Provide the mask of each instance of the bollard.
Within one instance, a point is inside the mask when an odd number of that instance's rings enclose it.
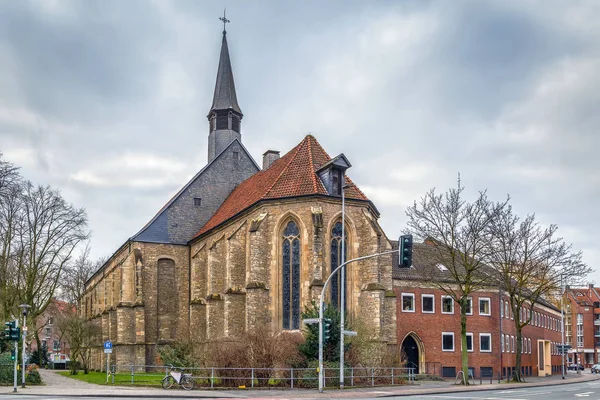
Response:
[[[211,389],[214,388],[214,368],[211,368]]]
[[[134,381],[134,365],[131,365],[131,382],[133,385]]]
[[[354,370],[352,366],[351,369],[351,386],[354,387],[354,372],[353,374]]]
[[[498,371],[498,384],[502,383],[501,382],[501,373],[502,372]]]
[[[294,387],[294,375],[293,368],[291,368],[291,375],[290,373],[291,379],[291,389],[295,388]]]
[[[254,385],[254,368],[252,368],[251,371],[251,386],[253,389]]]
[[[372,375],[371,373],[372,377],[372,386],[374,386],[374,367],[370,368],[372,369]]]
[[[394,385],[394,369],[392,366],[391,377],[392,381],[392,385]]]

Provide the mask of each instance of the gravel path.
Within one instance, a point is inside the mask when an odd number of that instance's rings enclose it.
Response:
[[[53,370],[49,370],[40,368],[38,370],[40,374],[45,385],[48,387],[56,388],[59,387],[67,389],[93,389],[98,387],[97,385],[60,375],[57,371]]]

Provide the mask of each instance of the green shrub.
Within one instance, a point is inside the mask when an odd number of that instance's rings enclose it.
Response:
[[[14,361],[11,360],[10,352],[0,354],[0,385],[5,386],[9,386],[13,385]],[[41,376],[37,370],[37,366],[32,365],[28,367],[26,374],[26,383],[33,385],[41,384],[42,382]],[[20,369],[17,374],[17,384],[21,386],[21,378],[22,374]]]

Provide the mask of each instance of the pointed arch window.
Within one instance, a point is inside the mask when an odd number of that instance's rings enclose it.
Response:
[[[331,257],[330,264],[331,266],[330,273],[342,263],[342,224],[340,220],[334,226],[331,233],[331,247],[330,251]],[[344,292],[345,300],[345,306],[348,304],[346,287],[347,279],[341,282],[341,271],[338,271],[331,279],[331,305],[338,309],[341,302],[341,293]],[[347,231],[345,237],[344,255],[343,259],[346,260],[347,250]]]
[[[287,330],[300,329],[300,248],[299,229],[297,225],[294,221],[289,221],[283,232],[282,245],[282,315],[283,329]]]

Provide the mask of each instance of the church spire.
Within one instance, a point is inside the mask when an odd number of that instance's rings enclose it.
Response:
[[[225,17],[225,11],[223,17],[219,18],[224,24],[220,56],[212,105],[208,115],[210,125],[209,138],[208,161],[212,161],[217,155],[235,139],[238,139],[241,143],[241,121],[243,114],[238,104],[233,75],[229,53],[225,25],[226,23],[231,22]]]

